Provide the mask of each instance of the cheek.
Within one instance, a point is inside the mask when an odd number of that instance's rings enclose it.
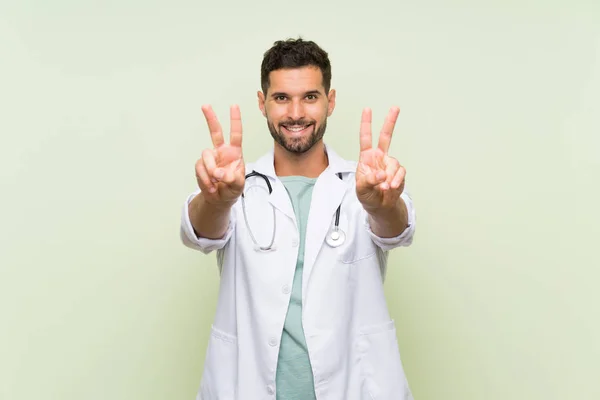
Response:
[[[324,107],[321,105],[317,106],[311,106],[307,114],[311,117],[310,118],[320,123],[321,123],[327,118],[328,114],[328,110],[327,106]]]
[[[266,107],[265,109],[268,120],[275,125],[277,125],[285,116],[285,109],[281,107],[276,106]]]

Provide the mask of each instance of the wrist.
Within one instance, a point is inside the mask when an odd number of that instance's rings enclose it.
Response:
[[[402,198],[399,198],[394,204],[388,205],[383,205],[379,207],[370,207],[372,208],[365,207],[365,210],[369,216],[370,222],[382,230],[387,231],[396,231],[403,232],[408,226],[408,210]]]
[[[215,211],[218,212],[226,212],[230,210],[237,201],[237,199],[231,200],[225,200],[211,199],[209,194],[208,196],[201,192],[200,195],[204,204],[205,204]]]
[[[393,203],[383,204],[379,204],[375,206],[363,204],[363,207],[368,214],[373,217],[379,217],[383,218],[395,215],[401,210],[403,206],[406,207],[403,201],[400,197]]]

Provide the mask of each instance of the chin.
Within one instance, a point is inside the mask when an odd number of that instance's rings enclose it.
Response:
[[[307,137],[300,140],[296,140],[292,139],[285,140],[285,149],[290,152],[297,154],[303,154],[307,152],[312,149],[317,142],[312,142],[312,137]]]

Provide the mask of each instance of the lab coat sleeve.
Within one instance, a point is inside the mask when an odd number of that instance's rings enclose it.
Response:
[[[235,214],[232,210],[230,217],[229,225],[227,230],[223,237],[219,239],[211,239],[199,237],[196,234],[190,220],[188,206],[192,199],[201,191],[197,190],[186,199],[182,208],[180,232],[180,237],[184,245],[192,249],[201,251],[205,254],[211,253],[212,251],[222,249],[227,243],[232,236],[235,224]]]
[[[384,251],[388,251],[401,246],[406,247],[411,245],[415,233],[416,215],[412,199],[406,190],[400,195],[406,205],[408,213],[408,227],[398,236],[390,238],[382,238],[376,235],[371,229],[368,216],[365,211],[365,224],[368,232],[374,243]]]

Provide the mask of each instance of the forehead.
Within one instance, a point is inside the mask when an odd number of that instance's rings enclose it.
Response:
[[[300,93],[316,90],[324,91],[323,82],[323,77],[321,71],[318,67],[306,66],[308,67],[282,69],[271,71],[269,75],[269,92]]]

